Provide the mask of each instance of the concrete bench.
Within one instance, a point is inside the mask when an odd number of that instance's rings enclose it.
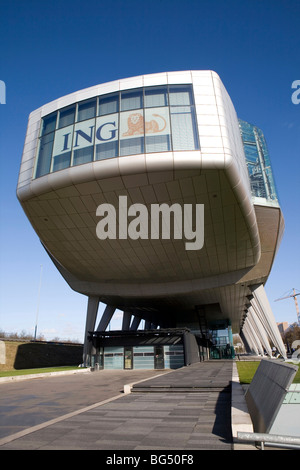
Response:
[[[288,391],[291,384],[298,369],[297,366],[288,364],[271,359],[269,360],[262,360],[253,378],[245,396],[249,412],[252,420],[255,433],[267,433],[269,432]]]

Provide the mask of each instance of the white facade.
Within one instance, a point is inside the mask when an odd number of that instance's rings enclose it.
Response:
[[[30,114],[19,177],[17,195],[34,228],[59,270],[73,289],[86,295],[97,305],[89,319],[89,327],[94,329],[99,301],[158,323],[160,317],[165,324],[195,324],[195,313],[203,305],[207,323],[227,318],[235,333],[252,321],[250,329],[260,334],[260,342],[267,347],[265,335],[249,310],[249,321],[243,323],[253,286],[262,285],[266,282],[283,230],[283,219],[278,204],[254,203],[237,115],[230,98],[218,75],[212,71],[185,71],[154,74],[124,79],[96,86],[67,95],[43,106]],[[199,144],[194,150],[177,150],[118,156],[73,166],[35,178],[41,121],[46,116],[76,102],[121,91],[169,85],[192,85]],[[132,203],[141,202],[148,206],[155,202],[205,204],[205,233],[204,248],[188,255],[181,242],[175,240],[154,242],[119,240],[100,243],[95,236],[96,207],[101,202],[114,203],[120,195],[126,195]],[[267,212],[269,219],[265,224]]]

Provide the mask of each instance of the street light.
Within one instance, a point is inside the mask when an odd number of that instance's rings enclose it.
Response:
[[[36,341],[37,331],[38,318],[39,312],[40,294],[41,289],[42,275],[43,266],[41,264],[40,269],[40,277],[38,293],[37,308],[36,319],[35,330],[34,337],[34,341]]]

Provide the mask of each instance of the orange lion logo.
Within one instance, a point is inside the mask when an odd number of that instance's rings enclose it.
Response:
[[[144,127],[144,119],[141,113],[133,113],[129,115],[127,122],[128,130],[122,134],[123,137],[127,136],[138,135],[143,135],[145,130],[146,134],[150,133],[154,133],[161,132],[166,128],[166,121],[163,116],[157,114],[153,114],[153,116],[158,117],[163,120],[163,127],[159,129],[159,124],[154,118],[150,121],[146,121]]]

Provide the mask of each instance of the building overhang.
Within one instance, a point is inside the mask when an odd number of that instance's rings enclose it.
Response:
[[[207,308],[212,319],[217,315],[231,320],[233,330],[239,331],[251,283],[266,282],[283,231],[283,220],[279,207],[261,207],[253,203],[243,147],[236,113],[227,92],[217,74],[211,71],[189,71],[137,77],[94,87],[62,98],[46,105],[31,114],[25,143],[17,191],[17,195],[30,222],[54,263],[73,290],[89,296],[96,296],[103,302],[121,309],[127,308],[142,316],[152,309],[158,315],[184,314],[194,312],[197,305],[218,305],[218,309]],[[104,159],[67,168],[34,178],[41,118],[54,111],[79,101],[106,93],[169,83],[193,84],[200,145],[199,149],[138,154]],[[120,239],[99,240],[96,235],[97,207],[103,203],[117,204],[119,196],[126,196],[131,204],[142,203],[149,209],[152,204],[204,204],[204,245],[200,250],[186,251],[184,240]]]

